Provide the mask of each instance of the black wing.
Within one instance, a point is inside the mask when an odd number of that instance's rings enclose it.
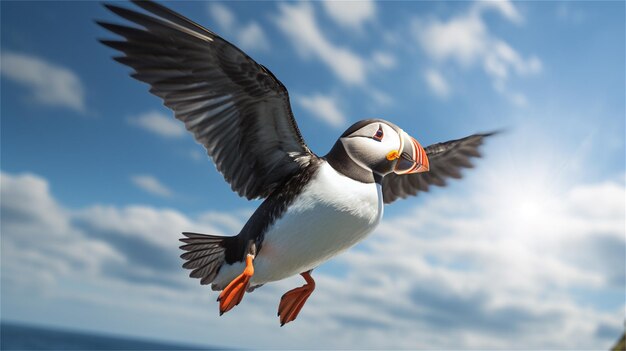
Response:
[[[171,10],[154,2],[136,1],[137,5],[152,14],[148,15],[112,5],[104,5],[110,10],[121,17],[142,27],[137,28],[102,22],[98,22],[101,26],[125,39],[117,41],[101,40],[104,44],[125,54],[114,59],[131,67],[135,71],[131,76],[151,85],[150,92],[163,99],[165,105],[174,111],[175,117],[185,123],[185,127],[194,135],[195,140],[205,146],[207,152],[234,191],[249,199],[266,197],[296,171],[308,163],[311,157],[315,157],[304,142],[292,113],[286,88],[268,69],[256,62],[236,47],[212,32]]]
[[[384,177],[382,186],[384,203],[391,203],[399,198],[405,198],[411,195],[415,195],[421,191],[427,192],[430,185],[445,186],[447,177],[458,179],[462,177],[461,172],[461,168],[473,168],[470,157],[480,157],[479,148],[482,145],[485,138],[496,133],[487,133],[483,134],[477,134],[460,139],[434,144],[424,148],[429,158],[430,170],[427,172],[404,175],[389,174]]]

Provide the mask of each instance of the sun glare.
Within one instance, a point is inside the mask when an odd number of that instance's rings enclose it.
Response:
[[[530,239],[537,234],[542,222],[548,221],[550,216],[554,215],[553,211],[556,194],[555,189],[533,177],[529,177],[515,187],[505,184],[509,182],[504,181],[496,187],[499,207],[496,211],[496,215],[503,225],[510,229],[509,234],[515,234],[521,236],[526,239]]]
[[[560,215],[560,200],[567,189],[567,182],[558,175],[563,173],[555,167],[555,163],[549,156],[545,156],[541,159],[535,159],[532,167],[522,168],[512,160],[506,159],[498,163],[498,169],[491,169],[491,176],[484,196],[488,199],[486,205],[494,222],[502,228],[506,228],[507,236],[515,236],[517,240],[534,244],[543,239],[547,223],[554,223],[554,217]]]
[[[540,208],[542,204],[539,202],[528,199],[526,199],[517,204],[517,212],[519,216],[520,221],[526,222],[530,221],[534,222],[541,213],[541,209]]]

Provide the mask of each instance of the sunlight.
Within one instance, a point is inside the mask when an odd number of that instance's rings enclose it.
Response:
[[[504,178],[500,184],[496,184],[494,188],[495,194],[498,198],[496,203],[500,204],[495,211],[495,215],[499,223],[505,228],[509,228],[508,235],[515,235],[519,240],[526,241],[533,241],[541,236],[541,229],[542,223],[549,222],[550,217],[554,215],[555,207],[556,187],[545,182],[536,175],[532,177],[525,177],[522,182],[516,182],[517,186],[511,187],[509,182],[511,179]]]
[[[540,207],[541,205],[539,202],[531,200],[526,199],[517,204],[517,212],[519,216],[520,221],[526,222],[530,221],[534,222],[538,217],[541,213]]]
[[[535,155],[531,165],[520,165],[517,159],[509,156],[521,154],[515,150],[506,150],[511,154],[501,154],[498,161],[494,162],[497,166],[489,171],[487,178],[485,194],[486,201],[485,208],[492,216],[494,224],[507,229],[506,237],[520,242],[524,242],[533,246],[541,243],[545,238],[546,225],[554,222],[554,217],[560,215],[561,211],[560,200],[566,192],[573,178],[571,174],[575,173],[571,166],[567,165],[563,168],[564,158],[557,148],[542,144],[538,139],[532,146],[538,151],[528,150],[528,144],[511,139],[509,146],[513,149],[524,148],[526,153]],[[551,153],[541,152],[549,149]]]

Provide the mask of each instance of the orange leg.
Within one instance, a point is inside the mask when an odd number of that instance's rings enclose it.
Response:
[[[278,310],[278,315],[280,319],[281,326],[296,319],[300,311],[315,288],[315,283],[310,274],[311,270],[300,274],[306,280],[306,284],[298,288],[293,289],[284,294],[281,299]]]
[[[220,316],[240,303],[249,284],[250,279],[254,273],[253,261],[254,255],[248,254],[246,258],[246,265],[244,271],[224,288],[220,294],[217,300],[219,302]]]

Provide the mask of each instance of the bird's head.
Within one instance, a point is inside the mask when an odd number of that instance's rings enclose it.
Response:
[[[362,181],[372,179],[380,178],[392,172],[401,175],[429,171],[429,160],[423,147],[413,138],[393,123],[380,119],[361,120],[354,124],[344,132],[326,157],[334,168],[348,176]]]

